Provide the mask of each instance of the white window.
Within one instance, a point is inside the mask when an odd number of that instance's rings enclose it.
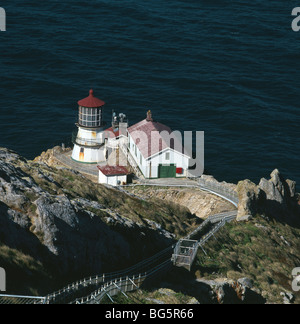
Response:
[[[168,151],[165,155],[165,159],[167,160],[170,160],[170,154]]]
[[[100,108],[89,108],[79,106],[79,124],[85,127],[98,127],[102,124],[101,119],[102,109]]]

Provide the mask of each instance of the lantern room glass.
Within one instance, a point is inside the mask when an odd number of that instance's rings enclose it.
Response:
[[[80,106],[79,109],[79,125],[86,127],[101,127],[102,125],[102,109],[100,108],[88,108]]]

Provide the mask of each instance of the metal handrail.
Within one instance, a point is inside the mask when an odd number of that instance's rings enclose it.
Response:
[[[132,291],[138,289],[143,282],[151,277],[152,277],[171,264],[169,259],[160,264],[153,268],[149,271],[142,274],[134,275],[130,277],[127,276],[126,278],[122,277],[107,283],[96,290],[88,296],[74,300],[69,304],[86,304],[92,301],[97,300],[98,304],[108,293],[111,297],[115,294],[111,293],[117,290],[118,293],[123,286],[124,286],[123,282],[125,282],[125,287],[130,287],[131,284],[133,289],[127,289],[123,292]],[[114,287],[117,282],[118,284],[118,288]]]
[[[92,276],[82,279],[76,282],[72,283],[65,287],[57,291],[47,295],[46,297],[48,301],[52,299],[56,299],[67,293],[71,294],[74,291],[78,291],[79,287],[84,288],[91,285],[104,283],[110,280],[127,275],[140,272],[142,271],[153,263],[157,262],[161,258],[168,252],[172,251],[175,245],[172,245],[161,251],[149,258],[140,262],[135,265],[120,271],[104,274]]]
[[[0,294],[0,300],[5,300],[0,303],[3,304],[10,304],[10,300],[18,299],[18,304],[45,304],[46,300],[46,297],[29,296],[19,295],[12,295]]]
[[[156,262],[164,255],[172,249],[174,252],[178,250],[180,240],[176,245],[172,245],[163,250],[151,257],[137,264],[122,271],[114,272],[112,273],[94,276],[89,277],[71,284],[64,288],[45,297],[32,297],[37,299],[39,299],[45,303],[50,303],[51,300],[62,296],[63,294],[70,295],[72,292],[80,290],[80,287],[86,288],[87,285],[100,284],[102,283],[101,287],[88,296],[83,298],[76,299],[73,303],[86,303],[90,300],[96,300],[101,301],[106,294],[107,296],[107,287],[109,287],[109,280],[122,280],[123,276],[127,275],[126,282],[136,279],[135,275],[128,277],[130,275],[134,272],[145,268],[148,269],[152,263]],[[189,266],[192,263],[197,253],[197,248],[203,245],[211,236],[228,222],[236,218],[236,211],[230,212],[213,215],[208,217],[198,228],[185,237],[188,239],[210,222],[216,222],[218,218],[222,218],[214,228],[199,241],[197,241],[197,247],[189,258]],[[155,266],[146,272],[141,272],[138,274],[139,278],[149,278],[157,273],[158,270],[161,270],[168,265],[170,266],[174,254],[160,264]],[[237,196],[227,193],[229,194],[227,198],[223,198],[231,202],[235,205],[237,205],[234,201],[238,201]],[[209,188],[204,188],[208,191],[221,196],[221,194]],[[201,185],[196,187],[202,187]],[[229,196],[233,196],[230,199]],[[106,289],[103,287],[106,286]],[[105,289],[105,292],[102,290]]]

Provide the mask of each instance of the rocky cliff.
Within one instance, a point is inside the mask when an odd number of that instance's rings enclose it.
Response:
[[[238,219],[241,220],[253,217],[257,214],[263,214],[269,217],[275,218],[289,224],[298,226],[300,223],[300,204],[299,195],[296,191],[296,183],[290,179],[285,179],[278,169],[275,169],[271,174],[269,180],[262,178],[258,185],[255,184],[249,180],[240,181],[237,186],[236,190],[239,198],[238,213]]]
[[[175,242],[175,240],[187,234],[201,223],[200,219],[212,214],[235,208],[222,199],[196,189],[161,188],[159,189],[138,187],[128,193],[93,183],[81,174],[61,166],[53,157],[53,150],[49,150],[33,161],[28,161],[10,150],[0,148],[0,265],[7,270],[9,293],[43,294],[51,292],[74,280],[89,275],[120,270],[152,255]],[[237,284],[239,278],[246,276],[254,280],[254,286],[263,286],[259,293],[253,288],[256,300],[263,301],[273,293],[267,292],[262,299],[260,293],[268,290],[269,282],[273,281],[272,288],[285,293],[284,286],[291,269],[297,265],[298,231],[291,226],[299,227],[299,196],[296,192],[296,184],[290,180],[285,180],[278,170],[274,170],[269,180],[263,178],[257,186],[247,179],[236,184],[223,184],[231,191],[235,190],[239,196],[238,220],[250,220],[250,222],[232,224],[216,235],[217,241],[211,240],[205,248],[209,256],[204,258],[200,250],[194,269],[197,277],[197,271],[201,274],[200,285],[213,288],[207,289],[206,302],[229,302],[238,296],[240,302],[245,296],[245,289]],[[173,272],[180,285],[185,281],[182,276]],[[212,176],[206,176],[205,181],[217,182]],[[269,223],[268,217],[277,219],[280,223]],[[211,275],[215,281],[205,281],[205,277]],[[279,287],[276,281],[280,281],[284,276],[284,283]],[[186,289],[195,287],[195,279],[189,288],[184,284]],[[195,296],[202,290],[197,291],[189,290]],[[267,255],[264,247],[266,242],[269,249]],[[288,266],[280,267],[281,261]],[[263,215],[251,221],[258,214]],[[217,281],[227,275],[227,279]]]
[[[155,204],[128,195],[123,192],[93,183],[78,173],[63,167],[53,168],[43,162],[37,163],[28,161],[12,151],[0,148],[0,244],[28,256],[41,264],[50,271],[52,277],[81,278],[88,275],[119,270],[135,263],[154,254],[163,248],[172,244],[176,236],[180,236],[199,224],[198,220],[186,209],[171,203]],[[12,273],[8,274],[13,277]]]

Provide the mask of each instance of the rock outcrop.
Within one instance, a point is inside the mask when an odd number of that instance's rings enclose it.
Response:
[[[266,304],[266,299],[262,295],[261,291],[255,288],[252,280],[248,278],[241,278],[237,280],[232,280],[225,278],[219,278],[212,280],[196,279],[192,289],[188,289],[187,293],[195,296],[198,301],[202,304]]]
[[[238,220],[243,220],[250,216],[254,216],[258,213],[287,222],[298,223],[300,220],[300,211],[296,189],[296,183],[291,180],[286,180],[281,174],[277,168],[271,173],[269,181],[263,177],[260,181],[259,186],[248,180],[240,181],[237,186],[236,190],[239,198],[238,213]]]
[[[236,190],[238,194],[239,203],[238,206],[238,220],[243,220],[247,219],[252,215],[256,215],[259,211],[259,204],[258,202],[262,200],[262,192],[254,183],[249,180],[243,180],[245,181],[240,181],[237,186]]]
[[[37,163],[31,162],[24,159],[16,153],[6,149],[0,149],[0,243],[14,249],[22,251],[43,263],[58,276],[65,276],[71,273],[80,277],[96,273],[108,272],[125,268],[151,255],[174,242],[174,234],[170,233],[154,220],[146,218],[147,210],[147,203],[128,196],[124,193],[91,183],[81,175],[65,168],[56,169],[44,164],[53,153],[49,152]],[[122,207],[124,211],[123,215],[118,214]],[[157,206],[157,216],[161,207]],[[161,210],[162,214],[166,215],[165,210]],[[133,210],[134,205],[137,211]]]
[[[55,159],[55,154],[57,153],[61,154],[60,153],[66,152],[71,150],[70,148],[66,148],[64,149],[60,146],[55,146],[55,147],[46,151],[41,153],[40,156],[36,157],[33,162],[46,164],[49,166],[59,166],[57,159]]]

